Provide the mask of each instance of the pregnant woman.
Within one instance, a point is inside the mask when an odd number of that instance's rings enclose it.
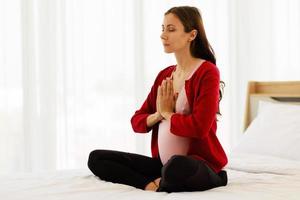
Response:
[[[219,105],[222,95],[220,88],[220,76],[213,50],[208,42],[199,10],[194,7],[182,6],[171,8],[165,13],[162,26],[161,40],[166,53],[174,53],[177,63],[160,71],[156,78],[149,94],[140,109],[136,111],[131,120],[133,131],[140,133],[146,133],[152,130],[152,138],[151,143],[152,157],[129,153],[109,150],[95,150],[90,153],[88,164],[91,171],[102,180],[129,185],[146,190],[171,192],[192,191],[200,191],[227,185],[227,173],[223,169],[227,162],[227,157],[216,135],[217,125],[217,114],[219,114]]]

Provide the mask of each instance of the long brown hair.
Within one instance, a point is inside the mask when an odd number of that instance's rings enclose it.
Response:
[[[165,14],[166,15],[170,13],[171,13],[177,16],[183,25],[184,26],[184,30],[187,34],[193,30],[197,30],[197,34],[195,39],[191,42],[190,49],[191,55],[196,58],[199,58],[207,60],[215,64],[216,64],[216,60],[214,51],[207,39],[204,27],[202,18],[200,12],[197,7],[185,6],[181,6],[177,7],[173,7],[168,10]],[[221,101],[225,84],[223,81],[220,81],[219,98],[219,103]],[[221,115],[220,110],[218,104],[218,109],[217,114]]]

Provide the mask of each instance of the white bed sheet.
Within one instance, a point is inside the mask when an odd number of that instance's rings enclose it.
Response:
[[[145,191],[128,186],[119,184],[115,184],[103,181],[92,175],[88,169],[48,172],[29,174],[4,175],[0,176],[0,200],[14,200],[18,199],[35,200],[117,200],[142,200],[172,200],[183,199],[188,200],[192,199],[219,200],[285,200],[300,200],[300,162],[285,160],[273,157],[266,157],[257,155],[243,154],[234,154],[229,158],[230,162],[226,168],[229,179],[228,186],[216,188],[202,192],[160,193]]]

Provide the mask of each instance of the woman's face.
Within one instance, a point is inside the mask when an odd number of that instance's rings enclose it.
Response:
[[[184,32],[184,27],[183,25],[177,16],[171,13],[170,13],[164,16],[164,18],[162,28],[162,32],[161,37],[160,35],[164,47],[164,51],[167,53],[171,53],[185,49],[189,50],[190,42],[194,39],[195,33],[196,30],[194,30],[189,33]]]

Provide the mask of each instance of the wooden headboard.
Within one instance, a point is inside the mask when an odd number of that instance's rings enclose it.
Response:
[[[244,132],[255,117],[257,112],[258,101],[261,100],[273,101],[300,104],[300,81],[282,81],[266,82],[262,82],[250,81],[248,84],[248,90],[246,100],[246,106],[244,126]]]

